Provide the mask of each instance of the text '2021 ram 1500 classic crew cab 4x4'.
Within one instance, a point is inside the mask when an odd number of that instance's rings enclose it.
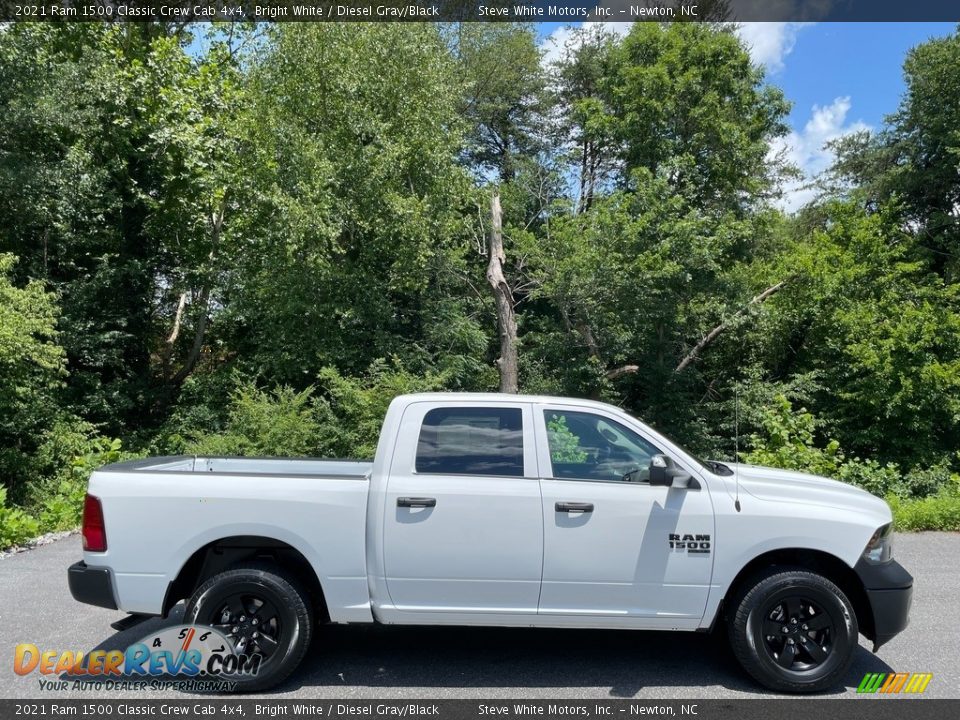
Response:
[[[238,647],[263,654],[260,672],[239,688],[264,689],[286,678],[303,658],[317,622],[561,627],[705,631],[724,621],[737,658],[756,681],[780,691],[811,691],[839,684],[862,633],[878,647],[906,627],[913,578],[891,558],[891,511],[882,500],[847,484],[795,472],[701,461],[617,407],[585,400],[496,394],[422,394],[397,397],[388,408],[373,463],[323,460],[172,457],[132,461],[105,467],[91,475],[84,517],[84,557],[67,574],[76,600],[135,613],[165,616],[178,601],[187,599],[184,622],[218,628]]]

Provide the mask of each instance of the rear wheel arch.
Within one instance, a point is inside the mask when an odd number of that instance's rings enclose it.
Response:
[[[168,585],[161,613],[165,618],[179,601],[187,599],[206,581],[217,574],[238,564],[252,562],[269,563],[294,574],[300,581],[310,596],[314,616],[319,623],[327,622],[329,617],[322,585],[313,567],[301,551],[287,543],[273,538],[262,536],[243,535],[225,537],[210,542],[196,550],[181,567],[177,575]]]
[[[801,568],[820,575],[837,585],[848,598],[854,610],[860,631],[863,635],[872,640],[875,636],[873,613],[863,583],[852,567],[836,556],[822,551],[803,548],[786,548],[769,551],[758,556],[745,565],[737,574],[726,590],[718,611],[717,618],[725,618],[731,602],[746,585],[754,583],[756,578],[770,568],[779,567]]]

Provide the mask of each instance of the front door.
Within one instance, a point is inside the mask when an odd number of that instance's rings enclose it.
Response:
[[[625,419],[600,409],[587,411],[559,406],[537,406],[534,412],[541,442],[540,466],[544,531],[544,563],[539,613],[547,615],[615,616],[647,620],[639,624],[651,627],[686,625],[703,616],[712,573],[714,520],[711,501],[706,486],[684,489],[649,485],[649,460],[663,451],[653,443],[654,433],[641,434],[639,426],[629,427]]]
[[[401,421],[400,437],[419,438],[416,444],[396,449],[389,473],[384,521],[383,552],[387,590],[395,609],[402,611],[445,613],[537,613],[543,550],[543,524],[531,406],[525,403],[478,403],[459,406],[426,402],[409,405]]]

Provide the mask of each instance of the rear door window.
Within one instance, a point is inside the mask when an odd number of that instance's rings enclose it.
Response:
[[[415,465],[417,473],[503,476],[524,476],[524,466],[522,411],[517,408],[475,407],[471,408],[435,408],[426,413],[420,430]]]

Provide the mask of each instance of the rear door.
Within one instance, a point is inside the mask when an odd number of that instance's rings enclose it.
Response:
[[[643,434],[639,423],[630,426],[625,418],[601,409],[544,405],[535,407],[539,441],[544,528],[544,565],[539,613],[547,615],[611,616],[637,619],[641,627],[695,626],[703,614],[712,576],[714,519],[711,500],[705,483],[695,488],[677,488],[649,485],[649,459],[666,451],[655,444],[656,436]],[[698,539],[692,551],[686,542],[672,542],[674,537]]]
[[[389,471],[384,522],[383,553],[387,588],[392,604],[400,611],[467,613],[537,613],[543,554],[543,522],[531,404],[518,402],[465,403],[461,405],[425,402],[408,405],[401,422],[399,437],[417,439],[408,445],[397,447]]]

